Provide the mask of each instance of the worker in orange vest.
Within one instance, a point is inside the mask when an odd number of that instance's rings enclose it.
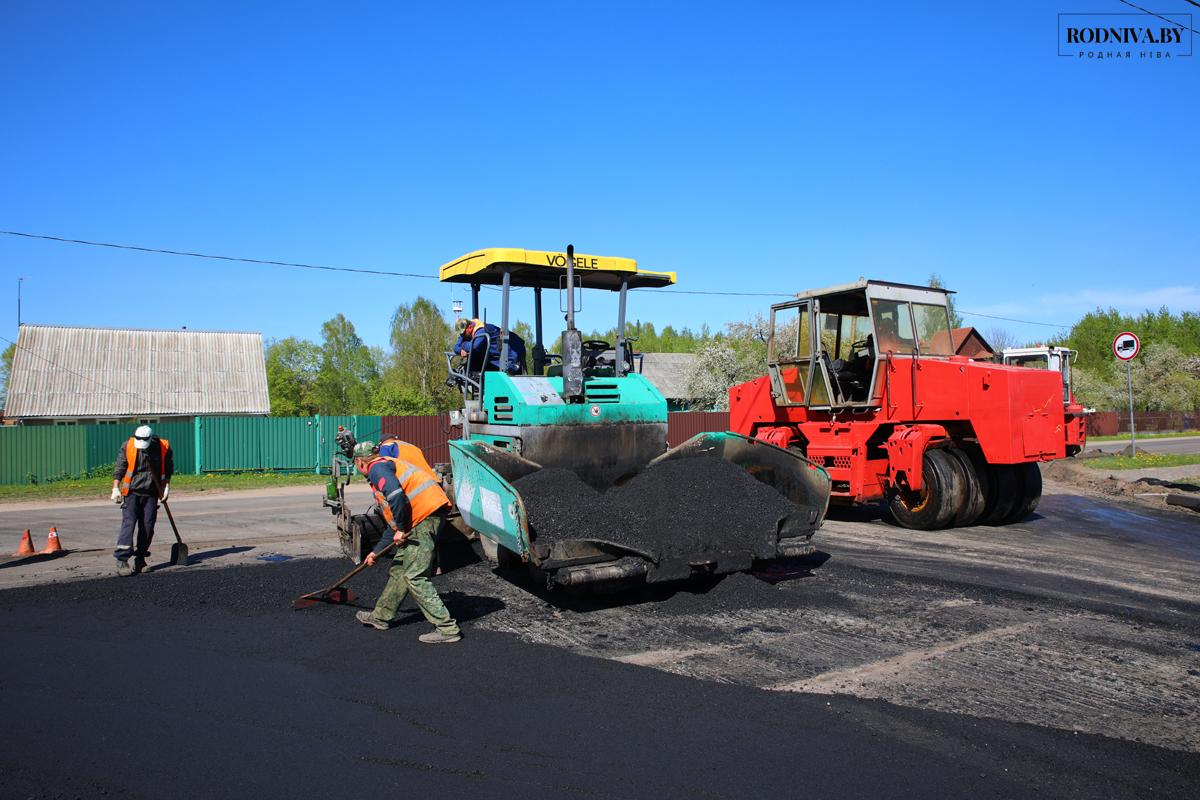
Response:
[[[382,536],[375,550],[366,556],[366,564],[373,566],[380,555],[393,541],[397,545],[387,583],[373,611],[356,612],[357,622],[382,630],[388,629],[396,618],[403,599],[410,592],[427,621],[435,626],[435,630],[421,635],[419,640],[426,643],[450,643],[461,641],[461,629],[449,613],[430,580],[437,534],[445,522],[450,503],[435,476],[424,468],[401,459],[381,456],[376,445],[370,441],[357,444],[354,450],[355,466],[368,480],[390,534]]]
[[[111,499],[122,507],[122,523],[115,554],[118,575],[127,576],[140,573],[144,569],[154,533],[159,501],[168,499],[169,483],[173,474],[173,456],[168,440],[159,438],[148,425],[142,425],[136,429],[133,436],[119,449],[115,466]],[[134,566],[130,568],[129,559],[134,556]],[[137,528],[136,546],[133,537]]]
[[[436,477],[436,473],[429,464],[419,447],[392,436],[387,436],[381,441],[376,449],[379,455],[388,458],[403,460]]]

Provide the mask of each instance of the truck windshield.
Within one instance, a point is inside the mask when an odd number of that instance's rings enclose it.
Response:
[[[1049,369],[1048,359],[1047,355],[1041,354],[1036,355],[1018,356],[1012,356],[1006,359],[1006,364],[1014,366],[1038,369]]]

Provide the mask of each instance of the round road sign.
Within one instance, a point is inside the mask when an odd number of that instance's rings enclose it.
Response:
[[[1140,340],[1134,333],[1126,331],[1119,334],[1115,337],[1112,347],[1114,353],[1117,358],[1123,361],[1129,361],[1136,357],[1140,351]]]

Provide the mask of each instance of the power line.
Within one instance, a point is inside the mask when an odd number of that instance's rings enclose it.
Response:
[[[1011,318],[978,313],[956,308],[955,310],[961,314],[1011,322],[1057,328],[1071,328],[1072,325],[1059,324]]]
[[[0,234],[28,238],[91,246],[206,259],[305,269],[427,279],[437,279],[434,275],[323,265],[229,256],[148,247],[132,245],[92,241],[55,236],[3,230]]]
[[[367,269],[218,255],[86,240],[23,232],[0,230],[0,234],[26,238],[152,253],[285,267],[301,268],[317,270],[427,279],[439,279],[436,275]],[[686,290],[673,288],[657,290],[672,295],[763,297],[779,298],[793,298],[795,294],[789,293]],[[1005,321],[1059,328],[1068,328],[1072,326],[1027,320],[1023,320],[962,311],[961,313]],[[498,287],[483,287],[499,291]]]
[[[1126,0],[1119,0],[1119,2],[1136,9],[1144,13],[1155,17],[1163,21],[1168,22],[1179,27],[1189,30],[1194,33],[1200,33],[1200,32],[1183,23],[1175,21]],[[1193,5],[1200,7],[1200,3],[1192,2],[1192,0],[1185,0],[1185,2],[1189,2]]]
[[[662,289],[661,291],[667,294],[680,294],[695,295],[718,296],[746,296],[769,297],[783,297],[790,298],[796,295],[793,293],[770,293],[748,292],[705,291],[695,290]]]

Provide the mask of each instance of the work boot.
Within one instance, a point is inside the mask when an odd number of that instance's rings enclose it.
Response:
[[[116,559],[117,563],[117,574],[121,577],[126,577],[133,574],[131,570],[127,559]]]
[[[388,630],[390,626],[388,623],[382,622],[375,619],[372,611],[358,611],[355,616],[357,621],[364,625],[371,626],[378,630]]]
[[[146,559],[140,556],[134,558],[134,564],[132,570],[132,574],[137,575],[144,571],[146,564]]]
[[[452,643],[460,641],[462,637],[461,633],[451,634],[444,633],[440,630],[436,629],[434,631],[420,635],[418,640],[425,643]]]

